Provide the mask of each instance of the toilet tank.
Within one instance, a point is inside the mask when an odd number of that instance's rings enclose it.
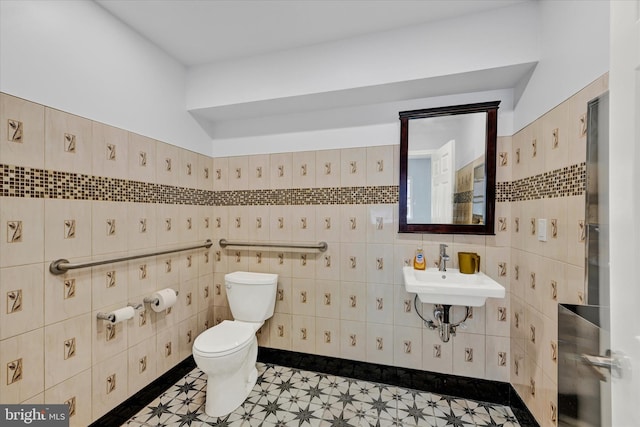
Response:
[[[262,322],[272,316],[274,312],[278,275],[274,274],[237,271],[225,275],[225,284],[228,301],[232,313],[235,320],[247,322]]]

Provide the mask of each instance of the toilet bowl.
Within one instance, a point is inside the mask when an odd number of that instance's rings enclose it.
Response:
[[[200,334],[195,340],[193,346],[193,356],[197,365],[207,376],[205,413],[213,418],[227,415],[242,404],[256,383],[257,377],[256,361],[258,348],[256,334],[266,319],[273,315],[278,276],[274,274],[236,272],[225,275],[225,284],[230,307],[235,320],[231,321],[226,320]]]
[[[255,384],[257,377],[257,371],[255,365],[257,357],[257,341],[255,333],[260,326],[237,321],[224,321],[218,325],[205,331],[196,338],[193,348],[193,356],[197,365],[207,376],[207,383],[205,411],[209,416],[218,417],[228,414],[241,405]]]

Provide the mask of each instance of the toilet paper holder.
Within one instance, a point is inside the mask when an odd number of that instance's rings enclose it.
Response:
[[[103,312],[98,312],[96,316],[97,319],[107,321],[113,323],[117,322],[116,321],[116,312],[120,310],[116,310],[107,313]],[[140,308],[144,305],[141,303],[129,303],[128,302],[127,307],[131,307],[135,310],[141,309]]]
[[[143,300],[144,303],[152,304],[153,305],[157,305],[159,301],[159,299],[158,298],[146,297]],[[179,291],[175,291],[176,296],[179,295]]]
[[[98,312],[96,316],[98,318],[96,319],[112,322],[115,320],[115,315],[112,313],[110,313]]]

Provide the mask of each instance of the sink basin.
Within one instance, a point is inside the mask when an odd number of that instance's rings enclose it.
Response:
[[[482,273],[464,274],[457,269],[449,268],[444,273],[435,268],[431,268],[424,270],[416,270],[410,266],[404,266],[403,271],[406,292],[417,294],[422,303],[469,306],[483,306],[488,298],[503,298],[505,294],[505,288],[489,277]]]

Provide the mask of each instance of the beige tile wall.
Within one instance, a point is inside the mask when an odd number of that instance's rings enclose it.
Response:
[[[222,226],[215,228],[215,236],[237,239],[315,241],[328,241],[329,251],[300,259],[300,253],[215,250],[221,256],[214,279],[220,285],[224,272],[239,269],[278,272],[281,276],[275,314],[262,329],[259,343],[264,346],[502,381],[510,381],[537,419],[544,427],[557,425],[557,303],[584,303],[584,194],[559,197],[554,193],[530,200],[518,200],[518,194],[510,194],[511,201],[496,203],[496,236],[408,235],[397,234],[397,204],[367,205],[315,206],[315,229],[301,229],[301,219],[313,216],[306,206],[229,206],[214,209]],[[447,243],[455,266],[458,251],[477,251],[483,259],[482,270],[507,288],[506,299],[489,299],[485,307],[473,310],[473,316],[449,343],[442,343],[435,332],[424,328],[414,312],[410,296],[403,289],[400,268],[412,258],[415,248],[422,243],[429,263],[437,259],[439,243]],[[497,181],[508,183],[584,163],[586,140],[584,123],[588,101],[607,90],[608,81],[605,75],[512,137],[498,138]],[[397,146],[390,146],[293,153],[293,188],[313,187],[397,185],[397,164]],[[214,167],[221,173],[214,180],[214,190],[268,188],[288,188],[275,181],[281,163],[289,165],[288,154],[249,156],[248,161],[237,159],[214,159]],[[271,169],[271,185],[252,170],[245,182],[233,176],[239,162]],[[539,219],[547,219],[547,242],[538,242],[536,232]],[[308,174],[315,165],[315,179],[302,175],[305,168]],[[430,314],[433,307],[423,305],[421,313]],[[276,221],[285,218],[283,227]],[[464,315],[457,308],[456,316]]]
[[[510,214],[504,214],[511,239],[511,265],[508,270],[511,280],[510,342],[511,354],[511,382],[528,407],[542,426],[557,426],[557,345],[557,303],[583,304],[586,299],[584,282],[585,248],[583,229],[585,214],[585,199],[583,195],[512,202]],[[500,149],[507,153],[510,163],[504,170],[510,170],[514,181],[520,179],[586,162],[586,127],[584,123],[588,101],[605,92],[608,87],[608,76],[604,75],[585,88],[514,135],[512,148],[505,146]],[[540,218],[547,219],[547,242],[539,242],[536,236],[537,222]],[[533,219],[536,229],[532,228]]]
[[[483,256],[483,269],[509,288],[508,275],[499,275],[499,265],[509,263],[511,239],[504,237],[398,234],[397,202],[383,204],[216,206],[213,212],[215,242],[220,239],[292,242],[328,242],[328,249],[325,253],[269,250],[222,249],[215,244],[216,265],[214,277],[215,289],[223,289],[224,273],[236,270],[279,273],[280,277],[275,315],[263,327],[259,335],[260,345],[276,348],[509,382],[509,337],[508,314],[510,298],[496,300],[486,307],[473,309],[473,317],[451,342],[442,344],[436,331],[425,329],[415,312],[412,296],[404,291],[401,268],[411,260],[418,245],[423,245],[429,264],[437,260],[439,243],[447,243],[455,265],[458,251],[474,250]],[[398,183],[398,145],[381,146],[214,159],[214,189],[218,191],[230,190],[392,186]],[[219,298],[215,303],[215,313],[227,307],[226,298]],[[433,306],[419,305],[420,311],[431,316]],[[456,310],[455,319],[464,317],[462,310]],[[500,144],[510,145],[509,137]]]
[[[510,381],[542,425],[555,426],[557,367],[553,356],[557,343],[557,302],[584,302],[584,244],[581,233],[584,216],[584,195],[519,201],[512,193],[513,200],[496,203],[496,236],[398,234],[397,204],[211,206],[3,197],[0,218],[0,390],[8,403],[74,401],[76,410],[71,424],[80,426],[96,419],[189,355],[192,339],[203,330],[231,317],[223,281],[226,272],[241,270],[279,273],[276,313],[259,331],[259,343],[263,346],[501,381]],[[398,185],[398,145],[210,159],[167,144],[2,94],[0,98],[0,163],[216,191],[265,190]],[[434,266],[440,243],[447,243],[455,267],[459,251],[477,251],[482,257],[482,270],[507,288],[506,299],[489,299],[485,307],[474,308],[472,317],[449,343],[442,343],[435,331],[424,328],[402,283],[401,267],[410,261],[418,244],[423,246],[428,262]],[[588,101],[607,89],[607,75],[603,77],[512,137],[498,138],[497,182],[509,183],[585,161],[584,117]],[[210,250],[166,255],[52,276],[47,270],[51,259],[67,256],[72,262],[197,242],[207,238],[291,242],[329,242],[325,253],[222,249],[217,244]],[[180,291],[179,303],[170,312],[156,313],[146,307],[116,329],[115,339],[104,340],[104,325],[95,320],[96,313],[139,301],[149,293],[169,286]],[[548,242],[540,243],[531,232],[540,217],[548,219]],[[16,290],[21,290],[22,308],[10,313],[8,307]],[[8,126],[9,120],[22,122],[20,142],[8,140],[16,131]],[[15,225],[20,220],[21,242],[9,243]],[[64,359],[66,344],[74,338],[75,355]],[[431,305],[418,305],[422,314],[431,315]],[[74,141],[76,152],[64,151]],[[454,319],[464,315],[455,308]]]
[[[194,244],[211,237],[212,208],[208,206],[155,204],[104,200],[78,200],[70,190],[67,198],[31,198],[30,194],[0,198],[0,392],[2,403],[39,402],[56,403],[73,402],[72,426],[86,426],[131,396],[191,353],[191,343],[200,331],[213,324],[213,256],[211,250],[196,250],[72,271],[60,276],[49,274],[49,264],[53,259],[66,258],[73,262],[147,252],[157,249]],[[213,190],[213,159],[102,124],[0,93],[0,164],[155,183],[207,190]],[[171,312],[154,313],[147,305],[139,309],[133,319],[116,325],[114,334],[96,315],[142,301],[145,296],[168,286],[180,291],[178,302]],[[21,123],[19,139],[8,121]],[[171,221],[171,230],[166,229],[167,220]],[[16,239],[16,223],[21,225]]]

